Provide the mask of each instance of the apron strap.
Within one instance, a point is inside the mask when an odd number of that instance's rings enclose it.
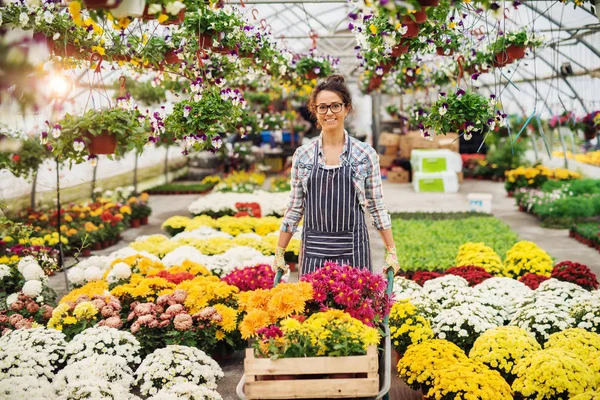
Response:
[[[317,139],[315,142],[314,162],[314,168],[316,169],[318,165],[318,156],[319,140],[321,139]]]

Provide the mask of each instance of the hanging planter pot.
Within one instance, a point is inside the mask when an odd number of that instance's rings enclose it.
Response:
[[[516,60],[521,59],[525,57],[525,52],[526,48],[523,46],[519,46],[511,45],[506,48],[506,52],[507,52],[511,59]]]
[[[111,10],[111,14],[116,18],[135,17],[140,17],[143,15],[146,8],[146,0],[122,0],[121,4],[117,7]]]
[[[319,75],[315,72],[312,70],[305,74],[305,77],[310,80],[317,79]]]
[[[213,40],[214,40],[212,35],[207,33],[203,33],[202,35],[201,33],[198,40],[199,44],[199,48],[202,49],[211,49],[213,46]]]
[[[161,23],[161,25],[179,25],[183,23],[185,19],[185,8],[184,8],[175,16],[169,16],[169,19]]]
[[[514,61],[506,51],[502,51],[502,52],[496,54],[494,60],[494,65],[497,67],[503,67],[510,64]]]
[[[398,57],[409,52],[409,45],[404,43],[406,42],[404,41],[403,41],[399,44],[395,45],[392,49],[391,56],[394,57]]]
[[[412,14],[414,20],[408,15],[403,16],[401,22],[404,24],[411,23],[409,22],[414,22],[418,24],[423,24],[427,19],[427,15],[424,9],[421,10],[413,13]]]
[[[442,56],[453,56],[454,52],[454,50],[452,49],[445,49],[442,47],[437,47],[436,50],[436,54]],[[448,50],[450,51],[447,51]]]
[[[418,0],[421,7],[431,7],[438,6],[440,1],[441,0]]]
[[[406,33],[401,36],[404,38],[413,38],[418,36],[419,31],[419,27],[417,23],[411,20],[409,21],[411,22],[403,22],[402,24],[408,27],[408,29]]]
[[[382,64],[381,66],[383,70],[383,73],[386,74],[395,66],[395,63],[393,62],[389,62],[385,64]]]
[[[101,154],[114,154],[117,144],[117,139],[116,135],[110,134],[104,131],[103,134],[96,136],[88,133],[87,138],[91,141],[88,145],[88,149],[90,154],[96,155]]]
[[[383,77],[379,76],[372,76],[370,80],[368,86],[368,90],[371,91],[378,89],[381,86]]]
[[[170,65],[173,64],[177,64],[181,62],[181,61],[177,55],[174,51],[167,51],[169,52],[165,53],[164,58],[165,63]]]
[[[84,0],[84,4],[87,9],[113,9],[119,6],[122,0]]]

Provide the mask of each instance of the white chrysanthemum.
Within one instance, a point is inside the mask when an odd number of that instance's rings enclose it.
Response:
[[[136,381],[140,388],[140,392],[144,395],[156,395],[159,390],[181,383],[191,383],[204,386],[210,389],[217,389],[216,381],[223,377],[223,371],[217,363],[202,351],[193,347],[170,345],[164,348],[158,349],[146,357],[135,373]]]
[[[442,289],[451,288],[469,287],[468,281],[460,276],[449,274],[451,275],[446,275],[433,279],[426,281],[423,286],[423,291],[426,293]]]
[[[551,278],[541,283],[534,292],[537,297],[541,294],[545,295],[549,294],[560,299],[568,305],[574,304],[577,302],[591,297],[590,292],[578,285],[570,282],[561,281],[554,278]]]
[[[6,298],[7,307],[13,304],[14,302],[18,300],[19,293],[14,293],[10,295]]]
[[[0,351],[0,380],[8,377],[21,376],[45,376],[51,380],[54,375],[55,369],[63,362],[66,344],[65,336],[62,332],[55,330],[42,327],[39,328],[15,330],[0,337],[0,349],[7,351]]]
[[[22,274],[23,271],[26,266],[33,263],[34,264],[38,264],[35,258],[31,256],[27,256],[21,259],[20,259],[17,265],[17,267],[18,271]]]
[[[90,281],[92,281],[103,280],[104,270],[94,266],[92,266],[87,268],[84,271],[85,280],[89,282]]]
[[[147,400],[222,400],[221,396],[217,391],[208,388],[204,386],[200,386],[195,384],[185,382],[187,383],[180,383],[173,385],[168,388],[160,390],[153,396]]]
[[[574,320],[574,326],[580,328],[585,329],[591,332],[600,333],[600,299],[591,296],[590,298],[577,303],[572,306],[570,311],[570,315]]]
[[[68,281],[77,286],[83,285],[85,282],[85,275],[83,270],[77,266],[70,268],[67,272]]]
[[[8,265],[4,264],[0,264],[0,280],[4,279],[6,277],[11,275],[11,269]]]
[[[0,398],[10,400],[54,400],[54,396],[52,392],[52,386],[46,377],[20,376],[18,377],[12,377],[4,379],[0,379]]]
[[[396,276],[394,279],[393,291],[395,295],[395,300],[398,301],[411,298],[421,292],[422,288],[419,284],[409,279],[400,276]]]
[[[140,343],[130,332],[102,326],[102,327],[97,326],[85,330],[74,337],[72,341],[66,346],[66,351],[67,363],[70,364],[98,354],[103,355],[117,356],[125,359],[127,363],[133,366],[141,363],[140,352]]]
[[[160,261],[160,259],[155,255],[143,250],[142,251],[136,250],[130,247],[125,247],[112,253],[107,257],[110,261],[109,266],[112,261],[119,259],[122,259],[133,256],[139,256],[147,258],[153,261]],[[139,237],[135,240],[138,241]]]
[[[41,280],[45,275],[42,268],[41,268],[37,262],[33,263],[30,263],[26,265],[23,269],[22,274],[25,280],[25,281],[36,280]]]
[[[132,275],[131,267],[127,264],[123,262],[118,262],[120,263],[115,264],[110,272],[107,277],[107,280],[109,283],[116,282],[123,279],[127,279]]]
[[[516,311],[518,301],[523,298],[529,295],[532,291],[530,288],[520,281],[506,277],[492,277],[473,287],[473,295],[477,297],[506,299],[510,304],[507,310],[511,317]]]
[[[575,320],[569,314],[569,309],[564,306],[557,303],[553,303],[549,301],[553,297],[549,297],[543,301],[532,303],[518,309],[510,323],[510,325],[518,326],[535,335],[537,341],[542,345],[548,339],[551,334],[562,331],[574,325]]]
[[[213,192],[201,197],[190,205],[188,209],[192,215],[200,215],[206,212],[222,212],[226,210],[235,210],[235,203],[240,202],[255,202],[259,204],[263,215],[267,216],[272,214],[283,215],[287,207],[288,193],[283,192],[277,193],[266,192],[261,190],[258,190],[253,193],[231,193]]]
[[[96,381],[104,381],[121,386],[125,389],[129,390],[134,382],[133,372],[124,358],[118,356],[106,355],[95,355],[70,364],[56,374],[52,384],[55,391],[60,394],[64,392],[66,387],[79,381],[91,380]]]
[[[432,327],[434,332],[438,338],[448,340],[454,343],[466,351],[469,350],[479,335],[489,329],[495,328],[500,325],[495,317],[495,311],[487,307],[477,303],[465,303],[452,308],[442,310],[432,321]]]
[[[30,297],[34,298],[40,295],[43,289],[43,285],[41,281],[37,280],[30,280],[24,283],[21,291],[26,295]]]
[[[207,261],[212,258],[203,254],[197,248],[188,245],[184,245],[177,248],[164,256],[161,261],[166,267],[170,267],[180,265],[186,260],[204,265],[206,265]]]
[[[97,380],[81,380],[79,381],[71,382],[66,386],[61,394],[57,398],[57,400],[78,400],[82,399],[105,400],[139,400],[139,397],[132,394],[126,389],[119,385],[115,385],[110,382]]]
[[[92,256],[78,263],[76,266],[82,270],[85,270],[91,267],[97,268],[101,270],[106,270],[110,265],[110,261],[108,257],[104,256]]]
[[[238,238],[245,238],[258,240],[262,240],[263,238],[262,236],[256,233],[252,232],[247,232],[249,233],[242,233],[236,236]]]

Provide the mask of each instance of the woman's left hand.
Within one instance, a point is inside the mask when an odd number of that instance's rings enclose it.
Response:
[[[391,246],[386,248],[385,262],[383,268],[383,273],[385,274],[391,267],[393,270],[395,275],[396,272],[397,273],[400,268],[397,255],[396,252],[396,248],[395,246]]]

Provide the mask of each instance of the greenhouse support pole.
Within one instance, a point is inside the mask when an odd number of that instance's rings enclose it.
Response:
[[[96,182],[97,173],[98,159],[96,159],[96,163],[93,168],[93,175],[91,185],[91,199],[94,200],[95,200],[95,196]]]
[[[165,184],[169,182],[168,177],[168,156],[169,146],[167,146],[166,149],[166,151],[164,165]]]
[[[61,211],[60,188],[60,164],[58,158],[56,158],[56,190],[57,212],[57,222],[58,244],[58,258],[57,262],[59,269],[62,269],[64,265],[64,258],[62,242],[61,225]],[[65,278],[65,282],[68,290],[68,283],[66,273],[66,271],[63,271]]]
[[[138,160],[139,154],[136,150],[134,162],[133,181],[134,193],[137,193],[138,179],[137,175],[138,165]]]
[[[37,180],[37,178],[39,168],[35,168],[37,169],[33,172],[32,179],[32,184],[30,196],[30,208],[35,211],[36,190]]]
[[[561,131],[557,129],[561,145],[563,151],[564,161],[564,168],[567,169],[568,169],[568,163],[567,152],[565,142],[563,136],[560,132]]]

